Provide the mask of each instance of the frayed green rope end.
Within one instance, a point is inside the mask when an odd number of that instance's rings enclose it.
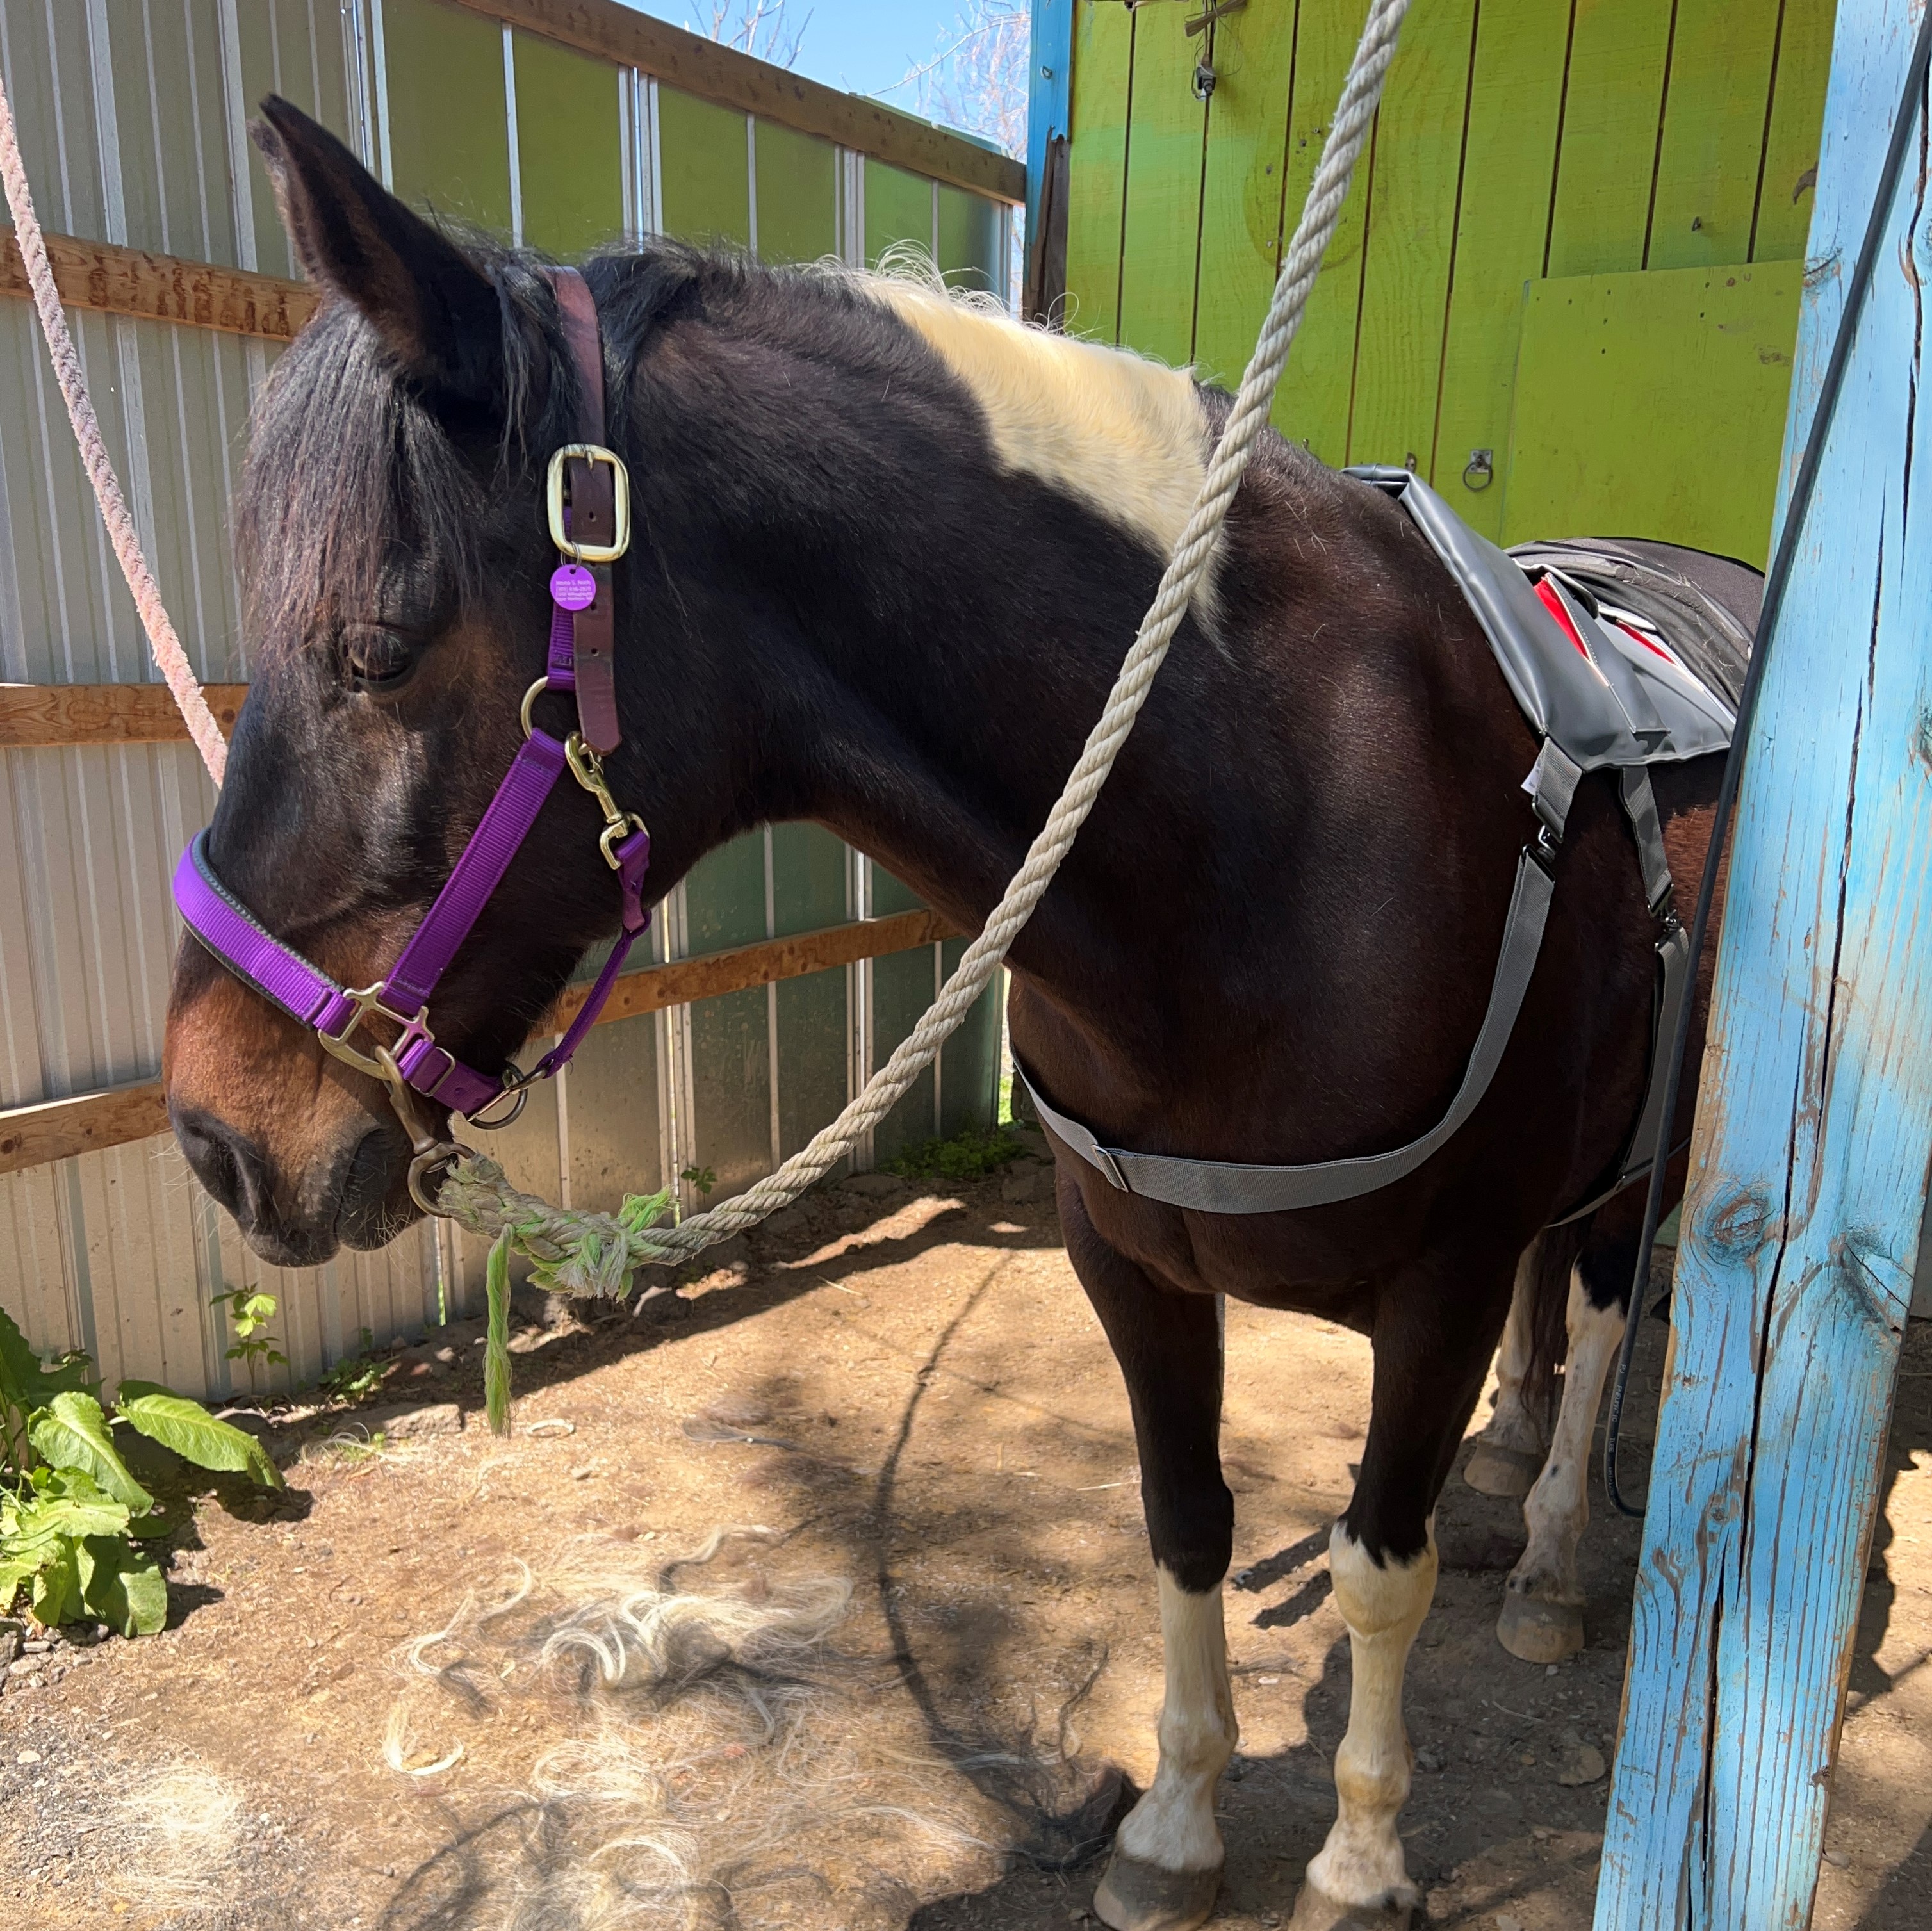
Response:
[[[511,1369],[508,1344],[509,1300],[508,1262],[513,1232],[506,1226],[490,1247],[487,1266],[488,1327],[484,1363],[485,1408],[491,1432],[500,1438],[508,1435]]]

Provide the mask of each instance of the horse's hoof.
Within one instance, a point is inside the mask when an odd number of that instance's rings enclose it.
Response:
[[[1552,1664],[1582,1651],[1586,1646],[1583,1613],[1581,1607],[1538,1600],[1513,1591],[1506,1591],[1496,1630],[1502,1647],[1514,1657],[1530,1663]]]
[[[1409,1902],[1390,1900],[1373,1905],[1348,1904],[1330,1897],[1312,1882],[1305,1880],[1298,1894],[1288,1931],[1408,1931],[1414,1923],[1414,1907]]]
[[[1219,1867],[1198,1872],[1174,1871],[1130,1857],[1115,1848],[1094,1897],[1094,1913],[1112,1931],[1193,1931],[1210,1916],[1219,1890],[1221,1873]]]
[[[1524,1451],[1479,1441],[1463,1470],[1464,1482],[1478,1492],[1492,1497],[1520,1498],[1528,1496],[1541,1471],[1542,1458]]]

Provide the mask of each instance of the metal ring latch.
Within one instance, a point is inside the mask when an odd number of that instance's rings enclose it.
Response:
[[[631,523],[630,486],[626,464],[614,452],[598,445],[570,444],[560,448],[551,457],[548,475],[547,502],[549,532],[554,544],[562,554],[580,563],[608,564],[622,559],[629,547]],[[614,528],[611,542],[605,546],[573,542],[566,526],[566,465],[572,458],[608,465],[614,472]]]

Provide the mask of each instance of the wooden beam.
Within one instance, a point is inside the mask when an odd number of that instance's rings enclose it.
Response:
[[[814,135],[910,171],[1016,205],[1027,199],[1024,164],[940,127],[863,97],[842,92],[609,0],[457,0],[470,10],[622,65],[634,66],[687,93]]]
[[[598,1023],[623,1018],[919,947],[958,935],[956,928],[934,911],[920,910],[757,943],[621,976]],[[560,998],[544,1023],[544,1030],[560,1031],[580,1011],[589,988],[573,986]]]
[[[280,342],[291,340],[318,306],[318,296],[304,283],[200,262],[49,232],[44,238],[61,299],[69,308],[146,318]],[[31,299],[31,289],[13,229],[0,226],[0,295]]]
[[[167,1130],[169,1123],[160,1081],[135,1084],[0,1111],[0,1175],[91,1151],[147,1138]]]
[[[959,934],[939,913],[922,910],[831,927],[652,967],[621,976],[598,1024],[931,944]],[[140,1083],[0,1111],[0,1174],[149,1137],[168,1129],[160,1082]],[[580,1009],[588,988],[573,987],[560,998],[544,1024],[547,1030],[560,1030]]]
[[[190,742],[188,730],[169,689],[162,684],[112,684],[94,685],[0,685],[0,748]],[[245,684],[205,685],[202,690],[224,736],[230,736],[248,687]]]
[[[1743,769],[1718,968],[1672,1297],[1674,1349],[1654,1453],[1633,1613],[1626,1708],[1606,1822],[1594,1921],[1598,1931],[1793,1931],[1810,1924],[1874,1525],[1888,1483],[1887,1435],[1932,1159],[1932,953],[1926,946],[1932,823],[1925,688],[1932,656],[1932,535],[1907,511],[1932,485],[1932,439],[1913,433],[1927,371],[1916,278],[1905,272],[1922,217],[1922,82],[1912,102],[1904,179],[1884,211],[1880,248],[1774,633],[1758,636],[1765,681]],[[1866,226],[1918,24],[1919,0],[1840,0],[1808,260],[1834,265],[1804,289],[1786,452],[1802,448]]]

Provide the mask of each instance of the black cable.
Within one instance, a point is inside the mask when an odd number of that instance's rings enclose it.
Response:
[[[1646,1196],[1646,1204],[1604,1444],[1602,1478],[1612,1505],[1625,1516],[1640,1518],[1644,1511],[1625,1502],[1618,1483],[1618,1449],[1629,1373],[1648,1285],[1652,1249],[1657,1232],[1668,1160],[1664,1152],[1676,1116],[1688,1034],[1695,1007],[1696,976],[1742,774],[1747,740],[1786,586],[1865,298],[1882,243],[1889,211],[1897,193],[1932,55],[1932,8],[1928,8],[1920,27],[1864,240],[1852,278],[1770,571],[1717,804],[1690,937],[1690,991],[1678,1015]]]

